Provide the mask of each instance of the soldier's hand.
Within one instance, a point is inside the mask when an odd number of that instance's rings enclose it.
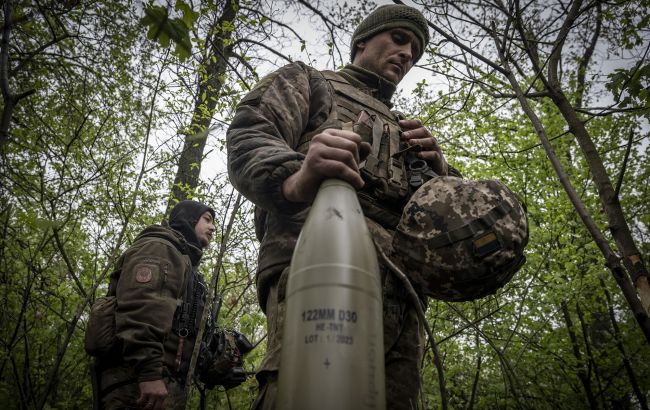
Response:
[[[165,384],[163,380],[156,380],[150,381],[139,382],[140,397],[137,401],[138,406],[143,409],[152,410],[163,410],[165,406],[165,401],[168,394]]]
[[[311,140],[308,151],[299,171],[287,178],[282,185],[282,192],[286,199],[293,202],[310,202],[314,198],[323,179],[333,177],[341,179],[349,183],[358,189],[364,186],[364,182],[359,173],[358,163],[367,156],[371,149],[370,144],[362,141],[360,136],[354,132],[335,129],[326,129],[321,133],[314,136]]]
[[[422,146],[422,151],[417,154],[418,157],[428,162],[433,171],[439,175],[446,176],[448,172],[448,166],[443,154],[442,150],[437,140],[428,129],[423,126],[420,120],[414,119],[408,120],[400,120],[399,124],[403,131],[402,135],[402,139],[410,145],[418,144]]]

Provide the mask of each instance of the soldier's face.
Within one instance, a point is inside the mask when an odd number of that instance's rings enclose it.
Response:
[[[357,51],[354,59],[353,64],[359,66],[375,73],[396,84],[400,82],[413,65],[415,56],[419,55],[421,48],[420,42],[414,33],[407,29],[399,28],[395,28],[377,34],[369,39],[357,43]]]
[[[204,249],[208,247],[213,237],[215,230],[214,222],[212,216],[210,212],[206,211],[206,212],[202,214],[199,220],[195,226],[195,232],[198,239]]]

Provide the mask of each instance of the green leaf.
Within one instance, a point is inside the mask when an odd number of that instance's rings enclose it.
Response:
[[[197,20],[200,15],[200,13],[193,10],[186,2],[180,0],[175,3],[175,10],[182,12],[183,16],[182,20],[188,29],[191,29]]]
[[[147,26],[161,27],[168,18],[168,13],[166,8],[159,6],[149,6],[144,9],[145,14],[140,21],[140,24]]]
[[[176,18],[170,19],[166,8],[159,6],[150,6],[145,9],[145,14],[140,23],[149,27],[147,37],[151,40],[157,41],[163,48],[168,48],[173,40],[175,44],[174,54],[182,60],[185,60],[191,56],[191,52],[192,46],[189,35],[189,27],[184,19]]]

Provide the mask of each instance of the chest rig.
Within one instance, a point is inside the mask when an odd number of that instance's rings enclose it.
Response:
[[[410,194],[409,183],[410,179],[408,168],[405,163],[405,152],[410,150],[400,137],[401,130],[398,124],[398,117],[386,105],[347,82],[343,77],[332,71],[320,72],[328,83],[333,100],[333,105],[327,120],[318,128],[303,135],[298,148],[299,152],[306,153],[312,137],[327,128],[350,129],[360,135],[363,141],[368,142],[372,147],[369,155],[360,165],[361,174],[366,184],[359,195],[363,200],[378,201],[384,206],[399,211],[406,202]],[[366,119],[359,121],[361,117]]]

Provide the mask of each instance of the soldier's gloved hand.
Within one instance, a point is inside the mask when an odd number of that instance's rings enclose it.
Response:
[[[219,384],[225,387],[225,389],[230,389],[239,385],[246,381],[246,375],[244,369],[241,367],[233,367],[227,375],[223,379]]]
[[[402,139],[410,145],[418,144],[422,146],[422,151],[417,154],[418,157],[428,162],[432,170],[438,175],[446,176],[448,173],[448,165],[445,159],[441,148],[437,140],[425,126],[417,119],[412,119],[408,120],[400,120],[399,124],[402,129]]]
[[[232,389],[230,388],[236,387],[246,381],[246,375],[245,370],[241,367],[233,367],[228,370],[228,372],[217,380],[211,380],[205,383],[205,387],[208,389],[212,389],[218,385],[223,386],[227,389]]]
[[[322,181],[329,176],[341,179],[349,183],[358,189],[364,186],[364,182],[359,173],[358,163],[367,156],[371,149],[370,144],[363,142],[360,136],[354,132],[335,129],[326,129],[321,133],[314,136],[311,140],[308,151],[299,171],[287,178],[282,185],[282,193],[287,200],[293,202],[311,202],[314,198]]]

